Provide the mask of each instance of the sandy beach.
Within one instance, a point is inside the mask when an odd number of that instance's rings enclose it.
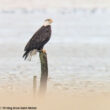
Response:
[[[54,94],[47,94],[45,98],[41,100],[40,98],[40,101],[38,97],[33,99],[32,95],[28,95],[24,94],[26,95],[21,94],[11,95],[5,95],[7,94],[3,95],[2,93],[2,96],[0,95],[2,101],[0,101],[1,107],[2,108],[3,106],[8,107],[36,107],[37,109],[38,110],[67,110],[67,109],[72,110],[94,110],[92,109],[97,110],[106,110],[104,109],[109,110],[110,108],[110,94],[101,94],[97,93],[93,94],[85,93],[87,94],[80,94],[74,93],[74,95],[66,94],[56,93],[52,93]]]

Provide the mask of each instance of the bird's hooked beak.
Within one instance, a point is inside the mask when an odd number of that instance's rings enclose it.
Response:
[[[50,18],[50,22],[53,23],[53,20],[51,19]]]

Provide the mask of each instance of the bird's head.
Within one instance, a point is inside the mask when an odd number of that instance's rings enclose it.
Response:
[[[51,25],[52,22],[53,24],[53,20],[51,19],[47,19],[45,20],[43,25],[46,26]]]

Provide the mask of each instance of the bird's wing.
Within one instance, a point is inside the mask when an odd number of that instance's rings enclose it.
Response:
[[[25,49],[25,51],[29,51],[35,48],[37,46],[35,45],[38,41],[39,42],[40,39],[39,36],[40,38],[39,34],[40,34],[42,30],[42,26],[32,37],[29,41],[25,47],[24,51]]]
[[[42,26],[32,37],[27,44],[24,50],[26,51],[30,51],[30,50],[34,49],[40,45],[42,45],[42,43],[44,43],[48,40],[48,36],[46,32],[45,27]],[[45,37],[44,38],[44,36],[45,36]]]

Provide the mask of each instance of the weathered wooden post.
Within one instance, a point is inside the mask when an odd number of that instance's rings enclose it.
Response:
[[[33,96],[35,97],[36,96],[37,88],[37,76],[33,76]]]
[[[43,51],[40,51],[39,54],[41,65],[41,72],[40,85],[40,90],[39,91],[41,95],[44,95],[46,91],[47,87],[48,73],[48,64],[47,57],[47,53]]]

